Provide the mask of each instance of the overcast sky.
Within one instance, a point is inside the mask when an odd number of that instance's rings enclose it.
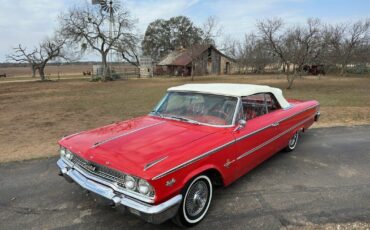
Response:
[[[326,22],[334,23],[341,22],[345,23],[370,16],[370,0],[251,0],[123,0],[123,3],[130,12],[134,18],[138,19],[137,27],[141,33],[144,33],[147,26],[150,22],[158,18],[168,19],[173,16],[184,15],[190,17],[192,21],[199,25],[209,16],[217,16],[220,25],[222,25],[224,34],[228,34],[237,39],[241,39],[246,32],[253,31],[257,19],[263,19],[269,17],[281,17],[288,23],[292,24],[304,22],[309,17],[317,17]],[[49,35],[51,35],[57,23],[57,16],[63,11],[74,5],[87,4],[89,0],[0,0],[0,62],[5,61],[5,55],[10,53],[14,47],[21,43],[30,48]]]

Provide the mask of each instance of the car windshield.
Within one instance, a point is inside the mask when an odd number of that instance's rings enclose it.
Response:
[[[237,101],[237,97],[232,97],[216,95],[188,92],[170,92],[165,97],[159,106],[152,113],[152,114],[163,117],[187,122],[199,124],[200,123],[212,125],[219,125],[223,126],[232,124]]]

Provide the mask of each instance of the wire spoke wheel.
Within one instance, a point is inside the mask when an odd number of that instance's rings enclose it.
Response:
[[[180,226],[186,227],[190,227],[199,223],[203,219],[207,212],[211,202],[212,197],[213,189],[212,183],[210,179],[207,175],[200,175],[191,181],[191,182],[187,187],[183,194],[184,198],[180,208],[178,214],[174,220],[174,222]]]
[[[204,208],[206,204],[209,194],[207,184],[203,181],[197,181],[189,190],[185,205],[187,214],[192,217],[197,216]]]

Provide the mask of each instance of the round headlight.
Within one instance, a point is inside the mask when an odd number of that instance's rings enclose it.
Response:
[[[141,194],[148,195],[146,194],[150,193],[151,188],[148,182],[144,180],[140,179],[138,185],[139,185],[138,190]]]
[[[66,159],[71,160],[72,160],[73,156],[73,153],[69,150],[68,149],[63,147],[64,153],[62,154]]]
[[[136,186],[136,182],[135,178],[131,177],[133,176],[128,176],[128,174],[125,178],[125,182],[124,184],[126,188],[131,190],[135,190]]]
[[[60,153],[63,157],[66,153],[66,149],[65,148],[61,146],[60,149]]]
[[[72,153],[68,151],[65,156],[67,159],[72,160],[73,156],[73,154]]]

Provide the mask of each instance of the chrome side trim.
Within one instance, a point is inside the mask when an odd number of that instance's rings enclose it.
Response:
[[[173,172],[185,167],[206,157],[234,143],[235,142],[234,140],[213,149],[194,158],[187,161],[181,164],[154,177],[153,176],[153,180],[156,180],[161,178],[172,173]]]
[[[300,112],[294,114],[282,119],[279,121],[278,122],[280,123],[289,119],[295,116],[305,112],[318,106],[319,105],[314,105],[312,106],[311,106],[301,111],[298,111]]]
[[[145,129],[148,128],[159,125],[160,124],[165,123],[165,121],[163,121],[153,124],[149,125],[133,130],[130,131],[108,139],[95,143],[91,148],[95,148],[108,142],[112,141],[121,137],[126,136],[131,134]]]
[[[273,124],[266,126],[259,129],[236,139],[236,141],[239,141],[254,135],[267,129],[274,126],[273,125]],[[306,112],[306,111],[311,109],[317,107],[317,105],[315,105],[307,108],[294,114],[280,120],[274,123],[280,123],[285,121],[289,119],[302,113]]]
[[[189,165],[202,159],[207,156],[211,155],[224,148],[230,145],[239,141],[257,134],[257,133],[261,132],[266,129],[272,127],[272,124],[269,125],[264,127],[236,139],[225,144],[215,148],[209,151],[187,161],[179,165],[174,167],[169,170],[154,177],[153,176],[153,180],[156,180],[168,175],[176,171]],[[315,105],[309,107],[304,110],[298,112],[286,118],[279,120],[278,123],[280,123],[291,118],[307,111],[318,106],[319,105]]]
[[[261,132],[271,127],[271,125],[269,125],[264,127],[263,127],[257,130],[245,135],[240,137],[236,139],[236,142],[240,141],[246,138],[248,138]]]
[[[311,117],[310,117],[306,119],[288,129],[274,137],[263,143],[248,151],[237,157],[236,160],[239,160],[255,152],[269,144],[283,136],[289,132],[293,130],[301,125],[305,123],[311,119],[313,118]]]
[[[168,158],[168,156],[165,156],[161,158],[151,162],[145,165],[144,170],[145,171],[150,168],[159,163]]]

